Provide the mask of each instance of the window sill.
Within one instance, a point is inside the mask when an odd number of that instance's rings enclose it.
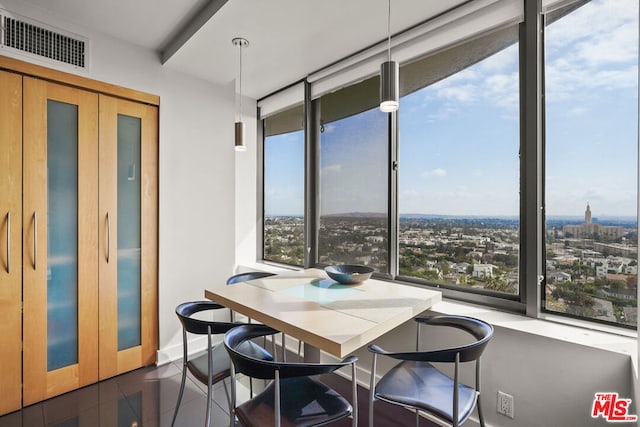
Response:
[[[524,333],[607,351],[630,356],[634,367],[638,372],[638,342],[637,333],[628,329],[604,326],[599,324],[556,316],[542,313],[539,318],[532,318],[490,307],[443,298],[443,301],[433,306],[430,311],[436,314],[449,314],[475,317],[488,322],[496,327],[509,329]],[[279,265],[256,262],[256,263],[238,266],[238,271],[261,270],[277,273],[299,269]]]
[[[544,315],[544,317],[536,319],[517,314],[505,312],[497,309],[449,300],[444,300],[430,309],[435,313],[462,315],[479,318],[497,327],[509,329],[525,333],[585,346],[631,356],[637,366],[637,338],[635,332],[620,328],[610,327],[608,331],[596,329],[601,327],[597,324],[591,325],[587,321],[582,322],[571,320],[567,321],[559,316]]]

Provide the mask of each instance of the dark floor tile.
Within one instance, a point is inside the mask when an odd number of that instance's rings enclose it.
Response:
[[[41,427],[45,426],[43,413],[41,404],[34,404],[19,411],[0,417],[0,427],[21,427],[26,426]]]
[[[42,402],[42,407],[44,415],[45,425],[51,425],[76,417],[82,412],[84,412],[91,408],[98,407],[100,403],[100,384],[94,384],[89,386],[58,396]]]
[[[161,366],[150,366],[141,368],[113,378],[120,386],[127,383],[141,383],[147,381],[160,380],[165,378],[169,378],[181,373],[181,369],[173,363],[169,363]]]
[[[207,399],[205,395],[201,397],[181,405],[176,420],[175,427],[182,427],[201,426],[205,425]],[[157,418],[144,418],[144,427],[170,427],[174,414],[174,409],[161,412]],[[225,426],[229,426],[229,416],[227,412],[220,407],[217,403],[213,402],[211,409],[212,413],[211,424],[212,427]]]
[[[100,414],[99,405],[93,407],[76,414],[62,421],[47,424],[47,427],[81,427],[100,426]]]
[[[160,372],[153,372],[149,371],[127,376],[127,378],[122,378],[118,383],[119,388],[136,413],[141,420],[157,418],[161,412],[174,409],[176,405],[181,383],[182,374],[178,371],[174,370],[163,370]],[[194,382],[187,378],[185,384],[185,388],[181,404],[185,404],[193,400],[203,397],[205,394]]]

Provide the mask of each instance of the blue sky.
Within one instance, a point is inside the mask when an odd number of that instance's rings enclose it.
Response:
[[[638,0],[595,0],[546,28],[546,85],[547,215],[581,215],[588,201],[595,216],[636,215],[638,32]],[[400,145],[399,202],[400,212],[457,215],[517,215],[519,203],[519,110],[517,46],[514,45],[446,79],[402,98],[400,104]],[[385,212],[387,188],[386,118],[384,114],[374,110],[325,125],[321,140],[321,213],[357,212]],[[293,134],[268,137],[266,153],[266,214],[303,214],[303,136],[301,131]]]

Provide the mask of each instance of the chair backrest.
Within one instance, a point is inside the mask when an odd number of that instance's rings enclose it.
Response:
[[[456,356],[459,352],[459,362],[466,362],[476,360],[480,357],[493,334],[494,330],[492,326],[486,322],[475,318],[465,316],[443,315],[442,316],[422,317],[416,317],[415,321],[423,324],[452,327],[462,330],[472,335],[477,341],[464,345],[430,352],[442,359],[443,362],[454,362]]]
[[[340,362],[331,364],[323,363],[304,363],[280,362],[258,359],[239,350],[242,343],[251,339],[275,334],[280,332],[263,324],[249,324],[236,327],[226,333],[224,339],[224,344],[235,367],[237,372],[247,375],[254,378],[265,379],[274,379],[278,370],[279,378],[309,376],[323,374],[332,372],[350,364],[357,360],[355,357],[350,357]]]
[[[210,329],[211,334],[223,334],[239,324],[236,323],[204,320],[191,317],[196,313],[209,310],[215,310],[224,309],[225,307],[217,303],[210,301],[197,301],[193,302],[186,302],[181,304],[176,307],[176,313],[183,326],[184,330],[190,333],[204,335],[208,334]]]
[[[236,274],[228,278],[226,282],[227,285],[230,285],[251,280],[272,276],[274,275],[274,273],[258,271],[250,271],[252,272],[247,272]]]

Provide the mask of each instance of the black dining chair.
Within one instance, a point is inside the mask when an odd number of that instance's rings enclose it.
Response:
[[[443,315],[445,316],[415,317],[418,327],[415,352],[393,352],[387,351],[376,345],[371,345],[367,348],[373,353],[373,364],[371,373],[369,411],[369,426],[373,427],[374,401],[379,400],[416,410],[416,426],[419,426],[419,412],[423,413],[429,418],[442,425],[447,424],[456,427],[465,422],[477,406],[480,425],[485,427],[480,401],[480,358],[493,334],[493,326],[483,321],[470,317]],[[427,351],[420,351],[420,325],[430,325],[456,328],[471,334],[474,340],[466,345]],[[375,383],[377,355],[390,357],[401,361]],[[464,385],[460,380],[460,363],[475,362],[475,386]],[[438,362],[453,364],[453,378],[445,374],[432,364]]]
[[[227,285],[231,285],[252,280],[273,276],[276,274],[262,271],[250,271],[236,274],[229,277],[226,282]],[[282,360],[286,362],[286,349],[285,342],[286,338],[284,333],[282,333]],[[298,358],[300,358],[301,353],[302,341],[298,340]],[[273,350],[274,356],[276,353],[276,343],[274,338],[273,343]],[[231,311],[231,321],[235,320],[233,311]],[[251,319],[248,319],[249,323],[251,322]]]
[[[226,307],[211,301],[184,302],[176,307],[176,313],[182,325],[183,333],[183,368],[181,385],[171,425],[175,424],[184,391],[187,372],[188,371],[199,381],[207,386],[207,393],[206,426],[210,425],[213,395],[213,385],[219,382],[223,382],[230,410],[232,403],[224,379],[230,376],[230,360],[222,342],[214,346],[213,336],[223,334],[243,323],[226,322],[205,320],[194,315],[204,312],[213,312]],[[190,356],[188,347],[188,334],[207,335],[207,351]],[[251,355],[258,360],[273,360],[272,355],[255,343],[248,341],[241,346],[241,350]]]
[[[251,280],[258,279],[275,275],[274,273],[258,271],[252,271],[246,272],[236,274],[229,277],[226,281],[226,285],[233,285],[239,283],[245,282]],[[230,310],[231,321],[235,321],[234,312]]]
[[[232,329],[224,335],[224,343],[233,364],[231,385],[232,389],[231,396],[232,401],[231,426],[236,417],[244,427],[289,426],[314,426],[325,425],[352,415],[352,426],[357,426],[357,410],[356,357],[350,356],[340,362],[326,363],[279,362],[259,359],[244,350],[244,344],[252,339],[277,333],[279,332],[265,325],[251,324]],[[353,395],[352,406],[348,400],[316,378],[317,375],[330,373],[347,366],[351,366]],[[240,405],[236,404],[237,383],[236,378],[237,374],[243,374],[249,377],[273,381],[260,393]]]

